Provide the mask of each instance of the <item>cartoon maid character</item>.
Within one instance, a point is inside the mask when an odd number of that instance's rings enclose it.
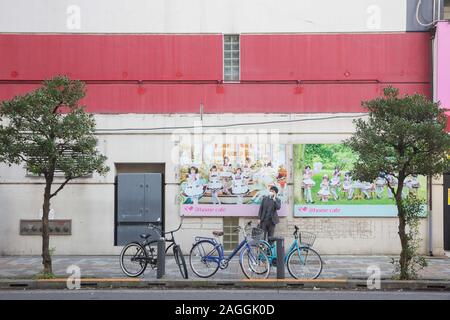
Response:
[[[304,198],[307,204],[308,203],[314,203],[313,199],[312,198],[312,188],[315,184],[314,180],[312,178],[312,174],[313,174],[310,166],[308,165],[307,165],[304,170],[303,174],[303,178],[302,182],[304,190]]]
[[[209,177],[208,188],[211,192],[211,195],[213,204],[221,204],[218,194],[220,190],[223,186],[222,182],[220,180],[219,173],[216,165],[213,165],[210,169]]]
[[[224,177],[228,178],[232,176],[232,164],[231,164],[228,156],[226,156],[223,158],[223,162],[221,168],[220,176],[221,178]]]
[[[242,170],[244,177],[247,181],[251,181],[252,179],[252,164],[251,159],[250,157],[246,157],[245,162],[243,166]]]
[[[349,172],[346,172],[344,176],[343,186],[343,190],[347,195],[347,199],[350,200],[353,198],[354,189],[353,188],[353,182],[351,176]]]
[[[280,165],[278,169],[278,174],[276,179],[279,186],[279,195],[280,197],[285,195],[286,185],[287,181],[287,172],[286,168],[282,165]]]
[[[224,195],[229,193],[229,189],[230,187],[229,182],[232,176],[232,166],[231,164],[228,156],[223,157],[223,163],[221,167],[221,170],[219,175],[222,180],[223,190]]]
[[[413,174],[411,180],[412,193],[416,195],[418,195],[418,191],[421,185],[420,184],[419,179],[417,174]]]
[[[233,174],[232,179],[232,194],[236,195],[237,197],[237,204],[242,204],[243,202],[243,197],[249,190],[249,189],[243,175],[242,170],[241,168],[237,168],[235,174]]]
[[[333,196],[334,200],[338,200],[339,198],[340,185],[341,183],[340,178],[341,174],[340,170],[338,166],[336,166],[334,172],[333,171],[333,176],[330,183],[330,187],[331,193]]]
[[[409,193],[409,194],[417,195],[420,185],[417,174],[414,174],[414,175],[407,177],[404,182],[405,186],[404,191],[405,189],[409,192],[403,195],[404,197]]]
[[[364,180],[361,184],[361,191],[367,199],[371,199],[371,195],[370,195],[373,189],[373,184],[369,182],[365,181]]]
[[[324,175],[322,179],[322,181],[320,185],[320,189],[317,194],[321,197],[321,201],[324,202],[328,202],[328,198],[330,195],[330,183],[328,175]]]
[[[380,172],[378,176],[375,180],[376,197],[379,199],[380,199],[382,198],[382,194],[384,190],[385,184],[386,186],[386,181],[385,176],[383,172]]]
[[[276,178],[277,174],[276,170],[273,168],[272,163],[273,162],[269,161],[260,169],[260,181],[263,185],[267,186],[275,183]]]
[[[200,176],[198,172],[198,168],[194,166],[190,167],[190,172],[187,179],[187,185],[184,191],[184,192],[187,196],[191,198],[194,204],[198,204],[199,197],[200,198],[203,194],[204,190],[203,185],[201,181]]]

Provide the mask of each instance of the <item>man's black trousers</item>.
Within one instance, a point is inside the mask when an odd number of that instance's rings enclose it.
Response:
[[[267,241],[269,238],[274,236],[275,224],[270,220],[260,221],[260,227],[263,231],[264,229],[264,236]]]

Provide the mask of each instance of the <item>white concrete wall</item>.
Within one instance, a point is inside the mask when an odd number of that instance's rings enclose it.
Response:
[[[55,211],[55,218],[72,219],[72,236],[51,236],[50,246],[55,248],[57,254],[117,254],[121,248],[114,247],[114,163],[141,163],[162,162],[166,163],[165,214],[167,230],[176,227],[179,222],[179,208],[175,198],[178,191],[177,166],[171,161],[172,141],[171,130],[116,132],[115,128],[157,128],[171,126],[188,126],[199,120],[199,115],[130,115],[96,115],[98,129],[107,129],[111,131],[98,133],[99,145],[100,150],[107,155],[111,172],[103,178],[95,175],[91,178],[80,179],[68,185],[52,202],[52,207]],[[397,218],[292,218],[292,198],[289,217],[283,219],[277,227],[277,233],[290,237],[295,223],[304,230],[316,233],[318,237],[315,246],[323,254],[397,254],[400,246],[397,234]],[[0,167],[0,254],[40,254],[41,246],[41,236],[19,236],[19,219],[36,219],[42,204],[43,182],[41,178],[26,176],[25,170],[19,166],[9,167],[3,164]],[[280,131],[279,141],[286,144],[305,143],[337,143],[349,136],[353,129],[352,118],[342,118],[316,121],[285,123],[266,125],[240,126],[240,130],[276,129]],[[182,230],[176,235],[184,251],[188,251],[196,235],[210,235],[211,230],[222,230],[222,218],[186,218]],[[332,115],[282,115],[278,114],[262,115],[247,115],[205,115],[203,123],[207,125],[256,122],[272,120],[287,120],[323,117]],[[436,255],[443,254],[443,217],[442,180],[435,180],[433,184],[433,250]],[[428,232],[427,219],[422,220],[422,252],[427,254]],[[289,176],[288,182],[292,197],[292,162],[288,164]],[[292,160],[292,148],[289,146],[287,159]],[[357,116],[346,114],[336,115],[332,116]],[[241,224],[248,219],[242,217]]]
[[[415,31],[424,29],[415,22],[415,5],[418,0],[347,0],[343,1],[329,0],[314,1],[310,0],[150,0],[132,0],[128,1],[116,0],[41,0],[37,1],[21,0],[0,0],[0,32],[101,33],[263,33],[286,32],[375,32],[398,31]],[[424,23],[431,14],[431,0],[423,1]]]

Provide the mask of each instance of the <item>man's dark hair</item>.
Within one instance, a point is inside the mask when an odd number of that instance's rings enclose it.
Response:
[[[274,191],[277,195],[278,193],[278,188],[275,186],[271,186],[270,189],[270,191]]]

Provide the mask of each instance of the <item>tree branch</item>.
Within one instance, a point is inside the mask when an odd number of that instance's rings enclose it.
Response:
[[[52,113],[55,114],[59,107],[62,106],[63,102],[64,101],[60,101],[55,107],[56,108],[54,108]]]
[[[396,195],[396,192],[393,186],[390,185],[389,179],[386,179],[385,177],[386,183],[387,181],[387,186],[391,191],[395,198]]]
[[[76,176],[67,178],[66,179],[50,196],[50,198],[51,198],[57,195],[59,191],[61,191],[69,181],[73,180],[74,179],[82,177],[80,176]]]

